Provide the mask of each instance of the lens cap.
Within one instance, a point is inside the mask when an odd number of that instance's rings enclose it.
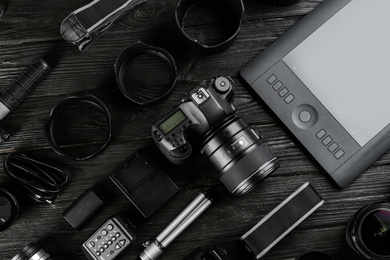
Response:
[[[0,189],[0,231],[2,231],[8,228],[16,218],[18,214],[19,209],[19,205],[15,197],[8,191],[4,189]]]

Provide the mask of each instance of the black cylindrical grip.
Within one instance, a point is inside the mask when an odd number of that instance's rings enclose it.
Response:
[[[51,69],[49,65],[42,59],[39,59],[34,62],[13,84],[4,91],[0,97],[0,101],[11,111],[15,109],[35,88],[39,83],[41,81],[46,78],[49,73]]]

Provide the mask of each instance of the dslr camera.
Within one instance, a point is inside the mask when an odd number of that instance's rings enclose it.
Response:
[[[200,152],[208,159],[218,172],[219,178],[228,190],[235,195],[242,195],[253,189],[256,184],[279,167],[278,159],[270,149],[262,140],[257,132],[252,129],[243,119],[235,115],[236,110],[233,104],[234,97],[233,82],[229,77],[217,76],[208,81],[203,81],[187,93],[178,105],[174,107],[165,117],[154,122],[151,130],[153,139],[157,146],[167,159],[173,163],[179,165],[184,164],[189,158],[193,150],[192,144],[197,144],[201,143]]]

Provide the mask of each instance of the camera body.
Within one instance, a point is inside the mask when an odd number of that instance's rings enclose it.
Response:
[[[177,106],[173,107],[168,115],[152,124],[152,135],[155,143],[168,160],[177,165],[185,163],[189,158],[193,149],[191,143],[200,144],[200,152],[215,168],[221,181],[232,194],[240,196],[249,192],[263,179],[279,167],[278,159],[256,131],[249,126],[243,119],[235,115],[236,110],[233,104],[234,93],[231,79],[223,76],[217,76],[206,82],[202,82],[190,91]]]
[[[201,138],[214,127],[218,125],[231,115],[235,113],[236,109],[233,105],[234,93],[231,79],[223,76],[213,77],[209,82],[204,81],[199,84],[189,91],[177,106],[173,107],[168,115],[152,124],[152,137],[157,146],[169,161],[178,165],[184,164],[188,159],[192,152],[192,147],[189,142],[189,138]]]

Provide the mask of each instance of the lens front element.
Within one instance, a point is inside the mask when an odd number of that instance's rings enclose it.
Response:
[[[354,216],[352,216],[347,225],[346,232],[346,237],[349,244],[354,250],[369,259],[380,260],[390,259],[390,207],[389,203],[377,202],[364,207],[357,212]]]
[[[390,256],[390,209],[382,209],[380,210],[376,210],[368,214],[362,222],[361,227],[361,238],[366,247],[370,249],[374,253],[380,255],[385,255]]]

